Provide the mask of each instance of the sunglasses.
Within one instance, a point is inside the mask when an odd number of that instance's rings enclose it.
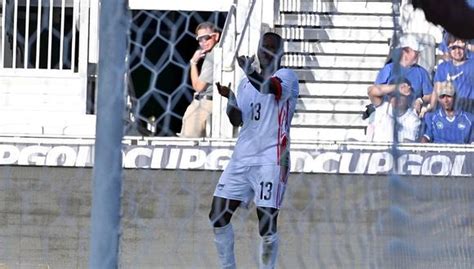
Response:
[[[454,45],[454,46],[449,47],[449,50],[454,50],[458,49],[463,50],[466,48],[463,46]]]
[[[196,40],[199,42],[203,42],[207,41],[212,38],[215,34],[213,33],[211,34],[207,34],[196,37]]]
[[[446,97],[453,97],[449,95],[444,94],[439,96],[440,99],[444,99]]]

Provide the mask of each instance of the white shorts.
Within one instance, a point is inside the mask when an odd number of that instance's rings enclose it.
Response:
[[[257,207],[261,207],[280,208],[283,198],[289,173],[289,169],[285,166],[276,165],[244,166],[230,162],[222,174],[217,185],[214,192],[214,196],[229,199],[242,201],[241,206],[247,207],[253,198],[254,202]]]

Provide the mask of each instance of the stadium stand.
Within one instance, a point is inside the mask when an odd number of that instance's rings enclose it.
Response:
[[[331,141],[364,140],[366,123],[360,117],[367,103],[366,89],[373,81],[377,72],[384,64],[390,51],[390,41],[399,22],[398,8],[392,8],[392,2],[384,1],[315,1],[311,0],[293,1],[275,1],[276,14],[274,18],[252,22],[255,18],[250,19],[246,35],[256,36],[255,25],[265,25],[281,34],[285,40],[284,66],[295,69],[300,79],[300,96],[292,131],[294,139]],[[97,48],[93,38],[80,38],[95,35],[94,26],[97,22],[93,12],[88,17],[78,1],[66,1],[66,19],[69,23],[64,29],[55,21],[51,20],[52,31],[45,25],[40,26],[38,18],[45,20],[45,5],[42,14],[35,9],[19,9],[19,17],[30,15],[31,25],[39,24],[30,30],[29,37],[20,31],[15,42],[19,47],[29,38],[31,45],[24,47],[19,51],[31,50],[31,56],[22,59],[28,62],[28,68],[21,64],[14,66],[12,57],[19,58],[20,54],[7,49],[13,44],[2,42],[2,63],[0,73],[0,93],[1,107],[0,132],[5,132],[19,117],[25,128],[18,124],[16,132],[38,134],[32,126],[39,126],[43,134],[62,134],[47,126],[67,121],[69,125],[87,128],[67,128],[72,135],[94,135],[95,125],[94,115],[87,115],[95,108],[90,109],[95,77],[91,75],[95,69]],[[77,55],[64,59],[60,58],[45,67],[41,56],[48,51],[44,43],[36,42],[39,26],[41,34],[47,36],[52,32],[52,42],[63,42],[65,50],[76,45]],[[214,108],[212,138],[228,138],[232,136],[222,130],[226,128],[226,118],[219,118],[218,108]],[[241,27],[245,9],[239,4],[234,18]],[[51,120],[38,121],[30,117],[33,112]],[[234,77],[238,69],[229,74],[222,72],[221,78]],[[240,52],[251,51],[252,47],[248,43],[247,48],[241,47]],[[140,8],[139,1],[132,1],[131,6]],[[236,39],[237,34],[232,32],[227,39]],[[8,32],[3,31],[1,37],[8,39]],[[74,35],[73,27],[81,30]],[[223,49],[221,54],[232,54]],[[62,36],[57,33],[63,31]],[[92,124],[86,127],[85,123]]]
[[[286,40],[286,52],[283,64],[296,70],[300,80],[300,99],[293,124],[292,134],[294,138],[301,139],[332,140],[363,140],[366,123],[362,121],[361,114],[367,101],[367,88],[374,80],[378,70],[383,66],[389,52],[389,41],[392,37],[394,29],[394,17],[398,21],[398,13],[393,14],[391,2],[383,1],[358,2],[346,1],[333,2],[329,1],[316,2],[312,1],[302,1],[297,4],[280,5],[280,17],[276,30],[281,33]]]

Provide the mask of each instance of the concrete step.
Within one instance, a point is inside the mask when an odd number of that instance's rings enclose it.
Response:
[[[62,113],[75,112],[80,112],[85,111],[86,104],[83,100],[79,99],[74,96],[41,95],[33,96],[29,95],[17,94],[2,94],[0,97],[0,106],[2,106],[0,111],[4,111],[10,113],[15,113],[18,111],[23,111],[27,110],[31,112],[31,113],[39,111],[54,111]]]
[[[334,14],[322,13],[280,13],[279,22],[278,24],[283,25],[287,24],[292,25],[326,27],[344,27],[348,26],[359,27],[373,27],[375,26],[389,28],[399,24],[398,20],[399,20],[398,16],[395,16],[383,14],[348,14],[338,13]]]
[[[386,60],[386,56],[382,56],[376,55],[373,56],[359,55],[330,54],[318,53],[288,53],[283,56],[282,65],[290,67],[330,67],[353,68],[382,68],[384,65]]]
[[[392,1],[380,1],[376,2],[368,1],[323,1],[305,0],[301,1],[287,0],[280,0],[280,11],[287,12],[328,12],[335,13],[333,12],[345,13],[358,14],[362,13],[373,14],[388,14],[392,13]]]
[[[284,44],[284,50],[289,53],[292,52],[319,53],[347,54],[354,55],[389,55],[390,48],[387,40],[380,42],[372,42],[366,43],[354,42],[350,42],[326,40],[309,41],[305,40],[286,40]]]
[[[0,117],[0,134],[5,135],[16,135],[20,134],[27,135],[82,136],[92,137],[95,135],[96,119],[96,115],[80,115],[69,113],[60,113],[37,111],[16,111],[7,111],[9,116],[4,116]],[[4,115],[5,111],[0,111]]]
[[[378,28],[354,28],[350,27],[344,28],[325,28],[323,29],[311,27],[291,26],[285,26],[283,27],[276,27],[275,31],[285,39],[297,39],[295,40],[311,39],[329,41],[357,41],[361,43],[367,41],[388,42],[392,37],[394,32],[392,29]]]
[[[0,75],[0,110],[10,113],[15,113],[22,111],[33,113],[36,112],[47,112],[68,113],[85,114],[86,106],[86,97],[84,92],[82,79],[76,74],[62,70],[47,71],[43,70],[17,69],[3,69]]]
[[[347,126],[348,128],[355,127],[364,127],[368,124],[361,119],[361,113],[328,113],[316,112],[312,113],[304,112],[297,112],[294,117],[292,121],[292,126],[299,126],[303,125],[312,124],[326,126]]]
[[[300,126],[292,126],[291,131],[291,138],[294,140],[300,139],[305,140],[332,141],[346,141],[350,140],[365,141],[365,128],[349,128],[345,126],[341,128],[337,128],[324,126],[306,125]]]
[[[367,97],[367,89],[371,84],[343,83],[345,82],[337,83],[311,82],[307,82],[305,83],[300,83],[300,95],[308,95],[318,97],[322,97],[326,96],[330,97],[334,96],[345,97],[357,97],[362,98]]]
[[[313,98],[315,97],[307,98],[299,98],[297,104],[296,109],[300,111],[306,112],[310,111],[319,112],[324,112],[328,113],[333,112],[349,112],[356,113],[364,111],[366,106],[369,102],[368,98],[352,99],[354,98],[342,99],[335,96],[330,98]]]
[[[313,68],[311,69],[294,69],[300,81],[313,82],[325,82],[329,81],[334,82],[360,82],[366,84],[370,84],[375,80],[378,70],[374,69],[375,70],[351,69],[342,69],[320,68]]]

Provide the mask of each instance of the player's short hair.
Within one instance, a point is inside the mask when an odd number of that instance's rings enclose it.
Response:
[[[200,23],[196,28],[195,32],[197,35],[198,30],[205,29],[209,29],[213,32],[217,33],[219,32],[217,28],[213,23],[205,21],[205,22]]]
[[[465,43],[467,43],[467,40],[456,36],[452,34],[448,33],[446,36],[446,45],[452,44],[453,43],[457,41],[461,41]]]
[[[390,80],[388,84],[400,84],[405,83],[409,85],[411,88],[412,86],[412,85],[409,79],[405,78],[406,77],[402,77],[400,78],[394,78]]]
[[[269,36],[275,38],[275,41],[276,39],[278,45],[277,52],[283,52],[283,41],[282,37],[278,34],[274,32],[265,32],[262,36],[262,38]]]

